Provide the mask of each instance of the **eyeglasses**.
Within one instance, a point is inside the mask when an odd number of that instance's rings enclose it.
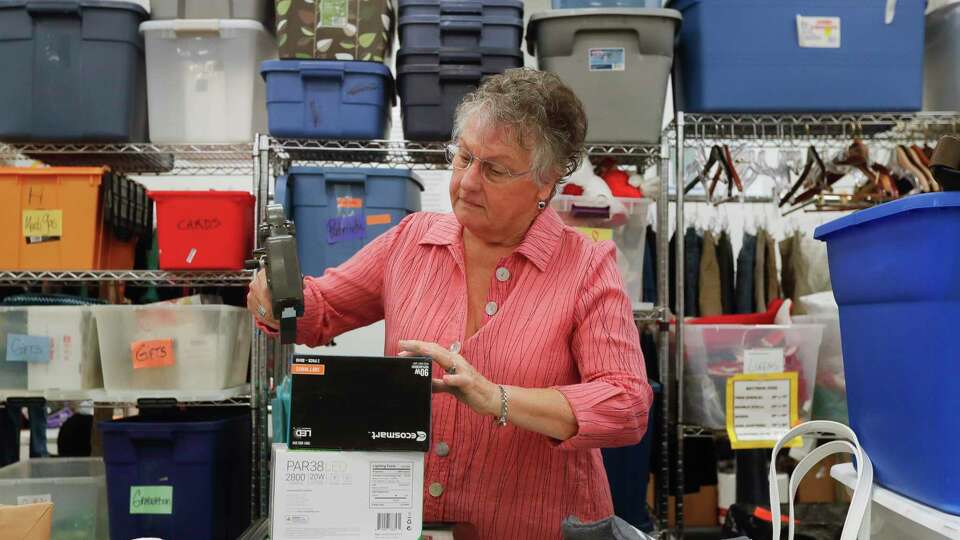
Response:
[[[511,182],[530,173],[531,170],[520,172],[512,172],[509,168],[491,161],[480,159],[456,144],[451,144],[446,147],[446,159],[454,170],[468,170],[475,160],[479,162],[481,175],[485,180],[493,184],[502,184]]]

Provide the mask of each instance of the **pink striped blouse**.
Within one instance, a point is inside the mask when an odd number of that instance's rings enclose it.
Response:
[[[304,315],[298,324],[298,341],[311,346],[327,343],[341,333],[386,319],[385,355],[397,354],[399,339],[431,341],[446,347],[460,347],[461,355],[493,383],[536,388],[556,388],[567,398],[578,421],[578,434],[563,443],[513,426],[497,427],[492,417],[482,417],[447,394],[433,397],[432,438],[434,449],[427,457],[424,502],[424,521],[467,522],[476,526],[482,539],[527,539],[560,538],[560,521],[572,514],[589,521],[613,514],[611,497],[599,448],[635,444],[645,432],[652,393],[645,376],[638,334],[618,270],[613,242],[594,243],[563,223],[555,211],[542,211],[514,253],[499,262],[487,299],[498,307],[473,336],[464,338],[468,308],[461,226],[453,214],[415,213],[369,244],[350,260],[319,278],[306,278]]]

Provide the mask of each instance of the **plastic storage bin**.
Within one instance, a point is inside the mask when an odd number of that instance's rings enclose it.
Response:
[[[494,17],[511,17],[519,19],[523,19],[523,2],[519,0],[398,0],[398,14],[401,18],[411,16],[440,16],[444,15]]]
[[[94,318],[88,307],[78,306],[43,306],[27,308],[27,325],[25,334],[34,337],[49,338],[49,356],[46,362],[28,362],[28,390],[84,390],[102,388],[102,377],[98,338]]]
[[[253,20],[259,22],[268,28],[272,28],[273,0],[151,0],[151,18],[155,20],[186,19],[240,19]]]
[[[643,282],[643,268],[646,233],[649,211],[653,200],[641,198],[618,198],[619,206],[623,208],[622,212],[611,215],[609,207],[602,209],[585,205],[583,199],[574,196],[556,195],[551,203],[552,207],[556,209],[566,224],[577,228],[583,233],[597,240],[612,239],[617,247],[617,261],[625,288],[635,309],[639,309],[642,302]]]
[[[815,237],[827,242],[831,280],[839,309],[850,423],[875,466],[875,481],[891,490],[948,513],[960,515],[960,506],[956,486],[960,484],[960,461],[956,461],[955,406],[960,390],[960,350],[953,346],[960,311],[960,243],[956,242],[960,224],[960,193],[935,193],[916,195],[849,215],[817,228]],[[921,268],[922,276],[911,278]]]
[[[232,143],[249,142],[255,134],[264,132],[267,124],[264,82],[256,74],[262,61],[277,57],[277,49],[272,37],[261,23],[248,20],[193,20],[149,21],[140,26],[146,46],[150,139],[156,143]]]
[[[97,458],[35,458],[9,465],[0,469],[0,505],[18,505],[39,502],[53,502],[53,513],[51,538],[55,540],[81,539],[108,540],[108,516],[104,460]]]
[[[682,11],[684,19],[679,38],[674,85],[678,110],[693,112],[758,112],[911,111],[920,109],[922,98],[924,23],[925,2],[896,2],[888,24],[887,10],[892,4],[886,0],[867,0],[851,2],[825,2],[818,0],[792,0],[769,2],[746,0],[677,0],[666,5]],[[803,24],[806,29],[798,35],[798,24]]]
[[[743,358],[746,350],[778,348],[783,350],[785,361],[785,371],[798,373],[798,401],[800,422],[811,418],[819,352],[823,329],[821,325],[793,325],[789,326],[757,325],[687,325],[684,332],[685,361],[686,369],[684,376],[685,392],[685,421],[712,429],[726,429],[726,385],[728,377],[743,373]]]
[[[518,49],[468,49],[456,48],[426,49],[403,48],[398,51],[397,58],[397,67],[398,73],[408,66],[429,65],[470,65],[479,66],[484,73],[499,73],[511,68],[523,67],[524,60],[522,51]]]
[[[551,0],[551,7],[555,9],[603,8],[659,8],[663,6],[661,0]]]
[[[277,22],[277,36],[280,47],[280,58],[317,59],[345,61],[364,61],[383,62],[392,52],[395,16],[393,0],[367,0],[350,2],[341,0],[276,0]]]
[[[489,75],[498,71],[485,72],[481,66],[459,65],[411,65],[398,68],[398,89],[401,102],[401,110],[404,135],[406,139],[417,141],[449,141],[452,135],[455,111],[466,95],[478,88],[484,76]]]
[[[503,17],[452,15],[412,15],[399,18],[398,28],[401,47],[438,49],[444,47],[467,48],[520,48],[523,34],[523,17]]]
[[[674,37],[681,20],[680,14],[674,10],[654,9],[567,9],[537,13],[531,16],[528,26],[527,39],[528,52],[538,57],[540,69],[557,73],[577,94],[583,103],[589,122],[587,140],[593,142],[623,142],[656,143],[661,135],[667,83],[673,61]]]
[[[150,306],[96,306],[91,308],[96,318],[105,390],[188,390],[211,391],[236,387],[246,383],[251,337],[250,317],[246,310],[238,307],[215,305],[154,305]]]
[[[147,120],[143,41],[136,28],[148,13],[135,3],[92,0],[5,0],[0,3],[0,63],[11,76],[7,84],[0,85],[0,103],[4,103],[5,111],[0,117],[0,141],[142,141],[146,139]]]
[[[122,216],[131,217],[135,212],[129,207],[135,203],[134,199],[116,200],[108,190],[106,198],[108,210],[102,213],[104,198],[101,193],[101,185],[104,181],[131,189],[132,181],[109,174],[106,168],[92,167],[52,167],[48,168],[0,168],[0,246],[0,268],[26,270],[86,270],[104,268],[124,269],[133,265],[134,234],[140,229],[132,222],[124,224]],[[122,239],[117,236],[117,232],[129,233]]]
[[[282,201],[288,214],[292,216],[297,227],[297,241],[301,270],[305,275],[320,276],[325,269],[343,263],[369,242],[398,223],[409,214],[420,210],[420,194],[423,190],[423,183],[415,173],[406,169],[332,168],[292,167],[288,176],[278,178],[276,200]]]
[[[390,115],[394,94],[393,81],[390,70],[386,65],[370,62],[347,62],[282,60],[264,62],[261,72],[266,81],[270,134],[277,137],[301,138],[356,139],[366,140],[386,138],[390,125]]]
[[[253,226],[255,198],[249,192],[235,191],[154,191],[149,195],[157,203],[157,231],[160,268],[166,270],[202,269],[207,270],[242,270],[253,248]]]
[[[27,309],[22,307],[8,307],[0,306],[0,390],[22,390],[27,388],[28,384],[27,377],[28,367],[27,363],[19,361],[11,361],[8,357],[8,336],[12,334],[27,335]]]
[[[838,315],[800,315],[791,317],[795,324],[821,324],[824,328],[819,357],[812,420],[830,420],[849,425],[840,325]]]
[[[250,523],[250,410],[222,408],[218,410],[203,409],[158,413],[99,423],[98,427],[102,435],[109,505],[110,537],[127,539],[149,537],[173,539],[186,538],[229,540],[239,537]]]
[[[953,111],[960,110],[960,68],[955,61],[960,53],[960,4],[952,3],[926,14],[924,72],[924,109],[932,111]]]

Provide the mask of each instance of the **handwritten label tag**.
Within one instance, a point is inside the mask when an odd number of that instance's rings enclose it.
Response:
[[[173,514],[173,486],[131,486],[130,491],[130,500],[129,511],[130,515],[137,514],[168,515]]]
[[[389,214],[378,214],[376,215],[368,215],[366,219],[366,223],[368,226],[381,225],[387,225],[391,224],[392,220],[392,216]]]
[[[612,229],[604,228],[576,227],[578,231],[594,241],[613,240]]]
[[[343,209],[359,209],[363,208],[363,199],[352,197],[347,196],[337,197],[337,207]]]
[[[362,215],[358,213],[351,215],[332,218],[327,221],[327,238],[329,244],[352,240],[364,240],[366,233],[366,222]]]
[[[838,17],[808,17],[797,15],[798,44],[802,48],[841,48],[841,19]]]
[[[46,239],[58,239],[62,236],[63,222],[62,210],[24,210],[22,214],[22,228],[23,236],[27,238]]]
[[[51,360],[52,338],[45,336],[33,336],[17,334],[8,334],[7,339],[6,358],[8,362],[18,362],[47,363]]]
[[[794,372],[788,373],[739,375],[728,378],[726,393],[727,430],[733,449],[772,448],[780,438],[798,423],[798,374]],[[794,447],[802,442],[798,439],[790,442],[787,446]]]
[[[152,340],[136,341],[131,344],[131,350],[133,369],[145,369],[165,367],[175,365],[176,361],[174,348],[172,339],[161,339],[157,340]]]
[[[785,371],[785,359],[784,350],[780,348],[765,348],[761,349],[748,349],[744,351],[743,369],[743,373],[747,374],[766,373],[781,373]]]

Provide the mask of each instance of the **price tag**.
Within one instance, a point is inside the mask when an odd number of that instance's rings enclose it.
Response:
[[[378,214],[374,215],[367,215],[366,222],[368,226],[379,225],[389,225],[392,221],[392,216],[389,214]]]
[[[7,334],[6,361],[11,362],[47,363],[51,360],[52,342],[52,338],[45,336],[33,336],[17,334]]]
[[[158,340],[152,340],[136,341],[131,344],[131,350],[133,369],[144,369],[165,367],[175,365],[176,361],[174,348],[172,339],[162,339]]]
[[[783,348],[765,348],[763,349],[748,349],[744,351],[743,369],[743,373],[747,374],[766,373],[783,373],[785,370],[785,357]]]
[[[802,48],[841,48],[841,19],[838,17],[808,17],[797,15],[798,44]]]
[[[733,449],[773,448],[778,440],[798,423],[798,374],[794,372],[769,374],[751,374],[739,375],[728,378],[726,392],[726,415],[727,431]],[[798,438],[788,443],[788,447],[799,446],[803,442]]]
[[[168,515],[173,514],[173,486],[131,486],[130,491],[130,500],[129,511],[130,515],[137,514]]]
[[[578,231],[594,241],[612,240],[613,238],[612,229],[606,228],[575,227]]]
[[[22,228],[23,236],[27,238],[34,238],[59,239],[62,235],[63,221],[62,210],[24,210],[22,214]]]

